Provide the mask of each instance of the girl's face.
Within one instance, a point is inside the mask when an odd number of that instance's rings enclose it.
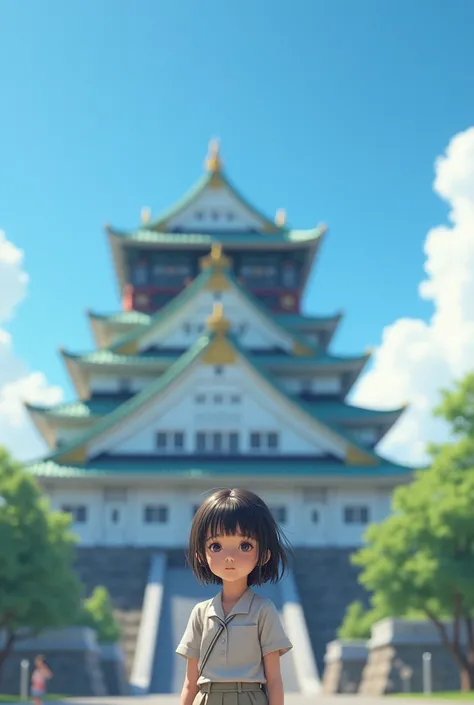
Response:
[[[255,539],[243,535],[237,526],[237,533],[233,535],[221,534],[207,537],[205,547],[205,554],[208,566],[212,573],[222,579],[223,582],[234,582],[246,578],[253,570],[257,564],[259,552],[258,543]]]

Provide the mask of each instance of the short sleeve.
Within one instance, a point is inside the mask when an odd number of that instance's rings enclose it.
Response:
[[[192,611],[184,634],[176,650],[177,653],[187,658],[199,659],[200,655],[201,640],[202,634],[202,623],[197,604]]]
[[[259,615],[258,624],[260,644],[263,657],[272,652],[279,651],[280,656],[286,653],[292,648],[292,644],[286,635],[280,620],[279,615],[273,603],[268,600],[264,605]]]

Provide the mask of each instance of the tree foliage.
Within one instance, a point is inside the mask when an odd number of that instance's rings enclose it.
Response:
[[[359,601],[355,601],[348,606],[344,619],[338,631],[338,638],[342,640],[356,640],[358,639],[365,640],[370,638],[372,625],[387,615],[382,615],[373,609],[368,609]]]
[[[79,624],[95,630],[97,634],[98,641],[102,643],[116,643],[120,638],[120,629],[114,615],[113,607],[108,590],[102,586],[97,586],[90,597],[84,601],[82,612],[79,619]]]
[[[367,544],[353,558],[354,563],[362,568],[360,579],[382,611],[393,616],[406,616],[408,612],[424,613],[435,625],[445,646],[449,649],[458,665],[463,689],[474,689],[474,423],[474,375],[469,375],[464,381],[457,384],[453,392],[442,392],[442,405],[435,411],[451,423],[455,442],[432,447],[432,463],[430,469],[417,472],[412,484],[397,489],[394,495],[393,512],[382,524],[370,526],[366,534]],[[445,621],[453,622],[452,634],[446,628]],[[463,644],[462,629],[465,637]]]
[[[66,515],[50,511],[47,504],[35,482],[9,455],[5,450],[0,448],[0,539],[0,628],[5,630],[6,639],[0,653],[0,669],[12,648],[19,631],[26,629],[31,634],[36,634],[45,629],[65,626],[73,622],[80,604],[80,584],[73,570],[74,550],[74,539],[69,530],[70,520]]]

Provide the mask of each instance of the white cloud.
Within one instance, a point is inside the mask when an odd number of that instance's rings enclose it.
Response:
[[[63,396],[62,390],[58,387],[49,386],[46,379],[42,373],[29,371],[24,362],[17,357],[14,351],[11,335],[1,326],[8,322],[15,315],[17,307],[26,296],[28,283],[28,276],[23,268],[23,252],[7,239],[4,233],[0,230],[0,445],[4,445],[17,459],[28,460],[44,452],[45,445],[33,425],[24,409],[23,402],[50,405],[60,402]]]
[[[373,368],[362,378],[354,394],[353,402],[385,409],[407,401],[410,407],[379,447],[380,452],[402,461],[418,463],[425,460],[426,441],[442,440],[448,437],[447,427],[441,420],[432,418],[431,412],[439,400],[439,389],[450,387],[453,381],[474,369],[474,127],[453,137],[445,154],[436,161],[434,191],[450,205],[449,225],[441,225],[429,231],[424,245],[426,279],[420,283],[419,294],[421,298],[432,301],[434,309],[431,319],[426,323],[422,320],[405,318],[396,321],[384,330],[381,344],[375,351]]]

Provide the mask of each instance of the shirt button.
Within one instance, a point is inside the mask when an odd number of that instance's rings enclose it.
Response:
[[[221,656],[225,656],[225,651],[221,651]]]
[[[226,640],[225,641],[225,637],[221,639],[221,643],[223,643],[224,644]]]

